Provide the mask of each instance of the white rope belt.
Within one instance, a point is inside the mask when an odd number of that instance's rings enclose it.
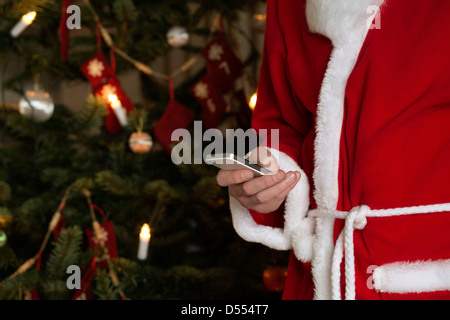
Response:
[[[345,219],[345,225],[337,239],[332,258],[331,275],[332,300],[341,300],[340,275],[340,266],[345,250],[345,296],[346,300],[355,300],[355,271],[353,234],[355,230],[363,230],[367,223],[367,217],[385,217],[443,212],[450,211],[450,202],[443,204],[438,204],[388,209],[371,210],[368,206],[364,205],[355,207],[348,212],[318,208],[308,212],[308,216],[323,218]]]

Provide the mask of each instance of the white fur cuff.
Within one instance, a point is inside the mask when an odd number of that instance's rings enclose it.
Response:
[[[236,231],[244,240],[263,244],[273,249],[280,250],[288,250],[293,249],[296,256],[299,260],[306,262],[311,260],[312,254],[312,244],[314,225],[314,219],[306,217],[309,207],[309,185],[307,176],[300,168],[294,160],[282,152],[273,149],[269,149],[272,154],[278,160],[280,169],[287,171],[301,171],[301,179],[294,188],[288,195],[285,202],[285,225],[284,229],[270,227],[257,224],[253,219],[248,209],[244,207],[234,198],[230,196],[230,207],[232,215],[233,225]]]

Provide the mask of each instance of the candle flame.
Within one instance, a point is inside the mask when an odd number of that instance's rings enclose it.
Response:
[[[112,108],[114,108],[114,109],[120,106],[121,106],[121,104],[117,96],[113,94],[110,94],[108,97],[108,99],[111,104]]]
[[[33,22],[36,16],[36,11],[31,11],[24,15],[23,15],[21,20],[26,24],[29,25]]]
[[[142,227],[140,233],[140,238],[143,239],[150,239],[151,235],[150,227],[149,226],[146,222]]]
[[[249,104],[250,109],[253,110],[254,110],[255,107],[257,102],[257,93],[254,93],[250,99]]]

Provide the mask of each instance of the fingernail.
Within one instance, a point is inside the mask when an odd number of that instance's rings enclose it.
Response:
[[[253,173],[248,171],[247,171],[243,173],[243,178],[247,180],[251,179],[253,177]]]
[[[297,177],[296,173],[291,172],[289,173],[288,174],[286,180],[286,182],[290,183],[294,182],[297,178]]]

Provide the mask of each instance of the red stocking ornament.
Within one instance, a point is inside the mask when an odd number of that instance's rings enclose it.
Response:
[[[230,91],[236,79],[242,74],[243,66],[242,62],[238,59],[231,48],[226,41],[222,33],[206,45],[201,52],[201,53],[207,62],[209,74],[210,74],[214,84],[219,91],[224,94]]]
[[[209,75],[204,75],[192,88],[191,86],[190,91],[200,103],[202,106],[202,115],[203,127],[207,129],[214,128],[219,124],[225,112],[226,108],[226,103],[222,95],[216,88],[213,81]]]
[[[97,40],[98,52],[86,61],[80,68],[80,69],[92,86],[93,93],[102,96],[106,103],[108,108],[108,113],[105,119],[105,128],[108,133],[112,134],[116,134],[120,132],[122,127],[113,109],[108,95],[115,95],[123,108],[124,108],[127,115],[134,109],[134,105],[122,88],[120,83],[115,74],[115,63],[114,48],[111,48],[111,65],[110,67],[105,57],[101,51],[101,39],[99,30],[100,26],[98,24],[97,31]]]
[[[93,298],[92,287],[93,276],[94,277],[96,270],[96,264],[97,258],[95,255],[90,266],[84,272],[80,285],[80,289],[77,289],[72,299],[73,300],[92,300]]]
[[[98,52],[83,64],[80,69],[92,85],[93,93],[102,97],[105,101],[108,107],[108,113],[105,119],[105,127],[107,132],[111,134],[118,134],[121,130],[121,125],[113,109],[109,100],[109,95],[115,95],[125,110],[127,115],[134,109],[134,105],[122,88],[120,83],[114,73],[114,71],[108,64],[104,56],[101,52]]]
[[[81,65],[80,69],[90,83],[94,91],[103,81],[108,78],[112,76],[112,71],[105,57],[101,51],[98,52]]]
[[[179,128],[186,129],[191,123],[194,119],[195,115],[194,112],[175,100],[171,99],[168,104],[164,113],[156,125],[154,131],[155,137],[161,144],[165,150],[168,155],[170,156],[173,145],[171,138],[173,131]]]
[[[102,215],[103,221],[100,225],[101,235],[101,240],[97,239],[96,235],[92,227],[85,230],[89,245],[89,247],[96,251],[97,261],[98,267],[102,268],[106,267],[108,260],[114,258],[118,256],[116,244],[116,239],[113,225],[112,221],[107,221],[105,216],[103,212],[98,206],[92,205],[92,207],[96,210]]]
[[[60,40],[60,55],[62,60],[65,61],[68,59],[69,47],[69,31],[67,27],[67,21],[69,16],[67,12],[67,8],[71,5],[71,0],[63,0],[62,2],[61,13],[60,25],[59,26],[58,33]]]

